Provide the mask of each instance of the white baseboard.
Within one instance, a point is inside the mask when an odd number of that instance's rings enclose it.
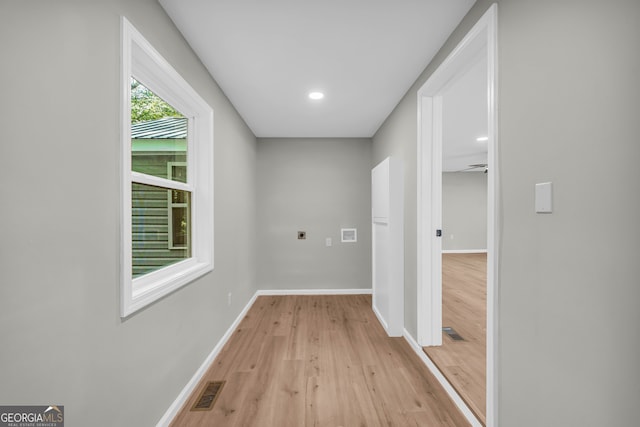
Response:
[[[168,409],[156,425],[156,427],[167,427],[172,421],[193,392],[198,384],[222,349],[247,313],[257,298],[257,292],[249,301],[204,361],[188,383],[185,386],[176,399]]]
[[[463,249],[461,250],[442,250],[442,253],[462,254],[481,253],[487,253],[487,249]]]
[[[404,338],[410,345],[414,351],[416,353],[439,382],[452,400],[465,417],[473,427],[482,427],[483,425],[477,418],[441,372],[426,354],[409,332],[405,328],[404,333]]]
[[[261,296],[291,295],[353,295],[372,294],[372,288],[364,288],[362,289],[298,289],[276,290],[260,290],[256,292],[256,295]]]
[[[372,310],[376,316],[379,322],[382,326],[385,331],[388,335],[388,327],[387,323],[383,317],[379,312],[377,308],[374,303],[374,305],[372,305]]]

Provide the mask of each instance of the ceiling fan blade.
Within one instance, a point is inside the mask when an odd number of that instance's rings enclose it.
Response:
[[[474,164],[470,165],[467,165],[470,167],[456,171],[457,172],[463,172],[472,170],[477,169],[484,168],[484,173],[487,173],[488,171],[488,165],[486,164]]]

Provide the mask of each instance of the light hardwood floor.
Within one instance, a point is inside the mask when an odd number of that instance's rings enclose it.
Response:
[[[197,388],[175,419],[171,426],[301,427],[306,426],[348,427],[361,426],[468,426],[466,420],[404,339],[387,337],[371,309],[371,297],[367,295],[343,296],[263,296],[259,297],[212,365]],[[226,380],[226,384],[211,411],[190,411],[205,381]]]
[[[486,254],[443,254],[442,264],[443,278],[443,327],[448,326],[454,328],[465,340],[456,342],[443,333],[443,345],[439,347],[425,347],[424,350],[480,420],[486,425]]]

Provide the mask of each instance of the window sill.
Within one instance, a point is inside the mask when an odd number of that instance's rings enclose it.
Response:
[[[213,264],[209,262],[198,262],[193,259],[189,259],[136,279],[130,281],[132,293],[127,293],[132,296],[129,298],[124,297],[122,303],[122,317],[124,318],[149,305],[180,288],[199,278],[213,270]]]

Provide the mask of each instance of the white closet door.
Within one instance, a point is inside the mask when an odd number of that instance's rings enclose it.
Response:
[[[389,336],[402,336],[404,328],[404,263],[403,208],[403,178],[402,165],[397,159],[388,157],[372,170],[372,269],[373,310]]]

